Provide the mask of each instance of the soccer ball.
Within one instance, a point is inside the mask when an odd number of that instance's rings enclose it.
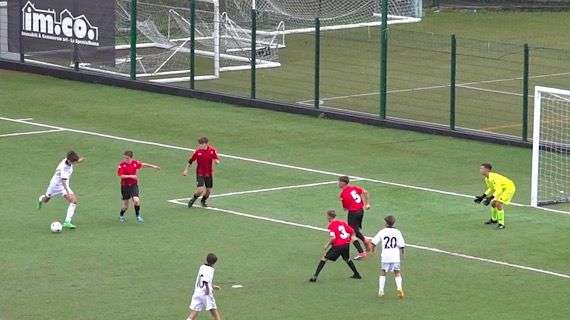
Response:
[[[52,221],[50,228],[53,234],[54,233],[58,233],[62,232],[62,224],[58,221],[54,221],[53,223]]]

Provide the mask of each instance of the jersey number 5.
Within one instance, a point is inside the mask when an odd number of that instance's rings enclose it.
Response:
[[[356,203],[361,203],[362,199],[360,195],[355,191],[357,190],[352,190],[350,194]]]

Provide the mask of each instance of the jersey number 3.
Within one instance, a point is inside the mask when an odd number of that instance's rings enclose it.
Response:
[[[341,226],[338,227],[338,230],[340,234],[341,239],[346,239],[350,237],[350,234],[346,231],[345,227],[341,225]]]

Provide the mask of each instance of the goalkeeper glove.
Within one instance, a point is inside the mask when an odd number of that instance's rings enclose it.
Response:
[[[487,206],[491,203],[492,199],[494,199],[494,196],[491,196],[487,198],[483,201],[483,203],[486,207]]]
[[[486,198],[486,194],[484,194],[480,196],[476,196],[474,200],[475,203],[481,203],[483,200],[484,199]]]

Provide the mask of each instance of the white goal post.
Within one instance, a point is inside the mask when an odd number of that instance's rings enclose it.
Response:
[[[531,206],[536,206],[570,202],[570,90],[566,90],[536,86],[534,96],[533,142],[532,161],[531,192]]]

